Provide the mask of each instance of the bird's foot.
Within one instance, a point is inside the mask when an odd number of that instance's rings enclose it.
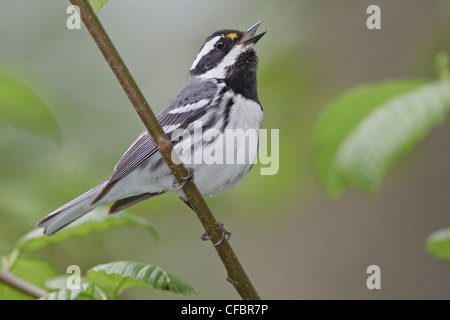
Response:
[[[187,176],[183,178],[183,181],[180,185],[176,179],[173,181],[172,185],[176,190],[180,190],[181,189],[193,180],[194,176],[194,169],[190,167],[186,167],[186,168],[188,172]]]
[[[229,240],[231,237],[231,232],[227,231],[224,227],[222,223],[218,222],[218,227],[216,228],[222,231],[222,232],[221,236],[218,242],[213,245],[216,246],[220,245],[223,241],[224,239]],[[211,238],[206,232],[200,237],[202,241],[207,241],[211,239]]]

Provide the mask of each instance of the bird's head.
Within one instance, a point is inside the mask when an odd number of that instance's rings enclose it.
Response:
[[[246,31],[231,30],[227,29],[217,31],[207,38],[199,53],[194,61],[190,71],[190,76],[198,77],[206,79],[226,79],[234,76],[238,73],[245,72],[256,73],[257,63],[257,58],[254,45],[266,32],[255,35],[258,28],[262,22],[259,22]]]

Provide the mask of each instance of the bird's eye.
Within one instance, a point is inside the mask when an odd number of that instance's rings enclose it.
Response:
[[[218,41],[215,46],[217,50],[221,50],[220,51],[224,49],[225,47],[225,43],[222,41]]]

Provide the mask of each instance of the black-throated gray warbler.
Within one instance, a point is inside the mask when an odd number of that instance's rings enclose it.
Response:
[[[253,131],[258,134],[263,116],[262,108],[258,99],[256,72],[258,59],[253,45],[266,33],[255,35],[261,21],[246,31],[230,30],[220,30],[208,37],[192,65],[187,82],[174,98],[162,109],[157,118],[167,135],[173,142],[175,151],[186,153],[186,142],[189,150],[194,149],[194,160],[199,154],[195,144],[217,153],[221,150],[231,151],[223,147],[225,143],[216,134],[205,139],[204,134],[210,129],[215,129],[215,133],[223,133],[229,130]],[[174,192],[184,199],[184,192],[173,184],[174,178],[170,170],[162,158],[147,131],[144,131],[124,154],[117,164],[111,178],[56,210],[38,222],[37,227],[43,228],[45,234],[52,235],[95,208],[113,202],[109,213],[115,213],[141,201],[168,192]],[[224,192],[236,186],[248,172],[254,163],[258,147],[258,137],[244,144],[249,150],[250,158],[242,163],[232,163],[218,161],[211,163],[200,161],[185,165],[193,169],[193,179],[202,195],[211,196]],[[192,135],[194,139],[181,138],[180,129]],[[203,132],[198,138],[195,133],[197,127]],[[233,153],[240,147],[233,144]]]

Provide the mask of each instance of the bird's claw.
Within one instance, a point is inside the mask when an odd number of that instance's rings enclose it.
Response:
[[[188,172],[187,176],[183,178],[183,181],[180,185],[176,179],[173,181],[172,185],[176,190],[180,190],[181,189],[193,180],[194,176],[194,169],[190,167],[188,167],[186,168]]]
[[[227,231],[224,227],[222,223],[218,222],[218,227],[216,228],[222,231],[222,234],[218,242],[213,245],[216,246],[217,246],[221,244],[225,238],[228,240],[231,238],[231,232]],[[211,238],[206,232],[200,237],[202,241],[207,241],[211,239]]]

